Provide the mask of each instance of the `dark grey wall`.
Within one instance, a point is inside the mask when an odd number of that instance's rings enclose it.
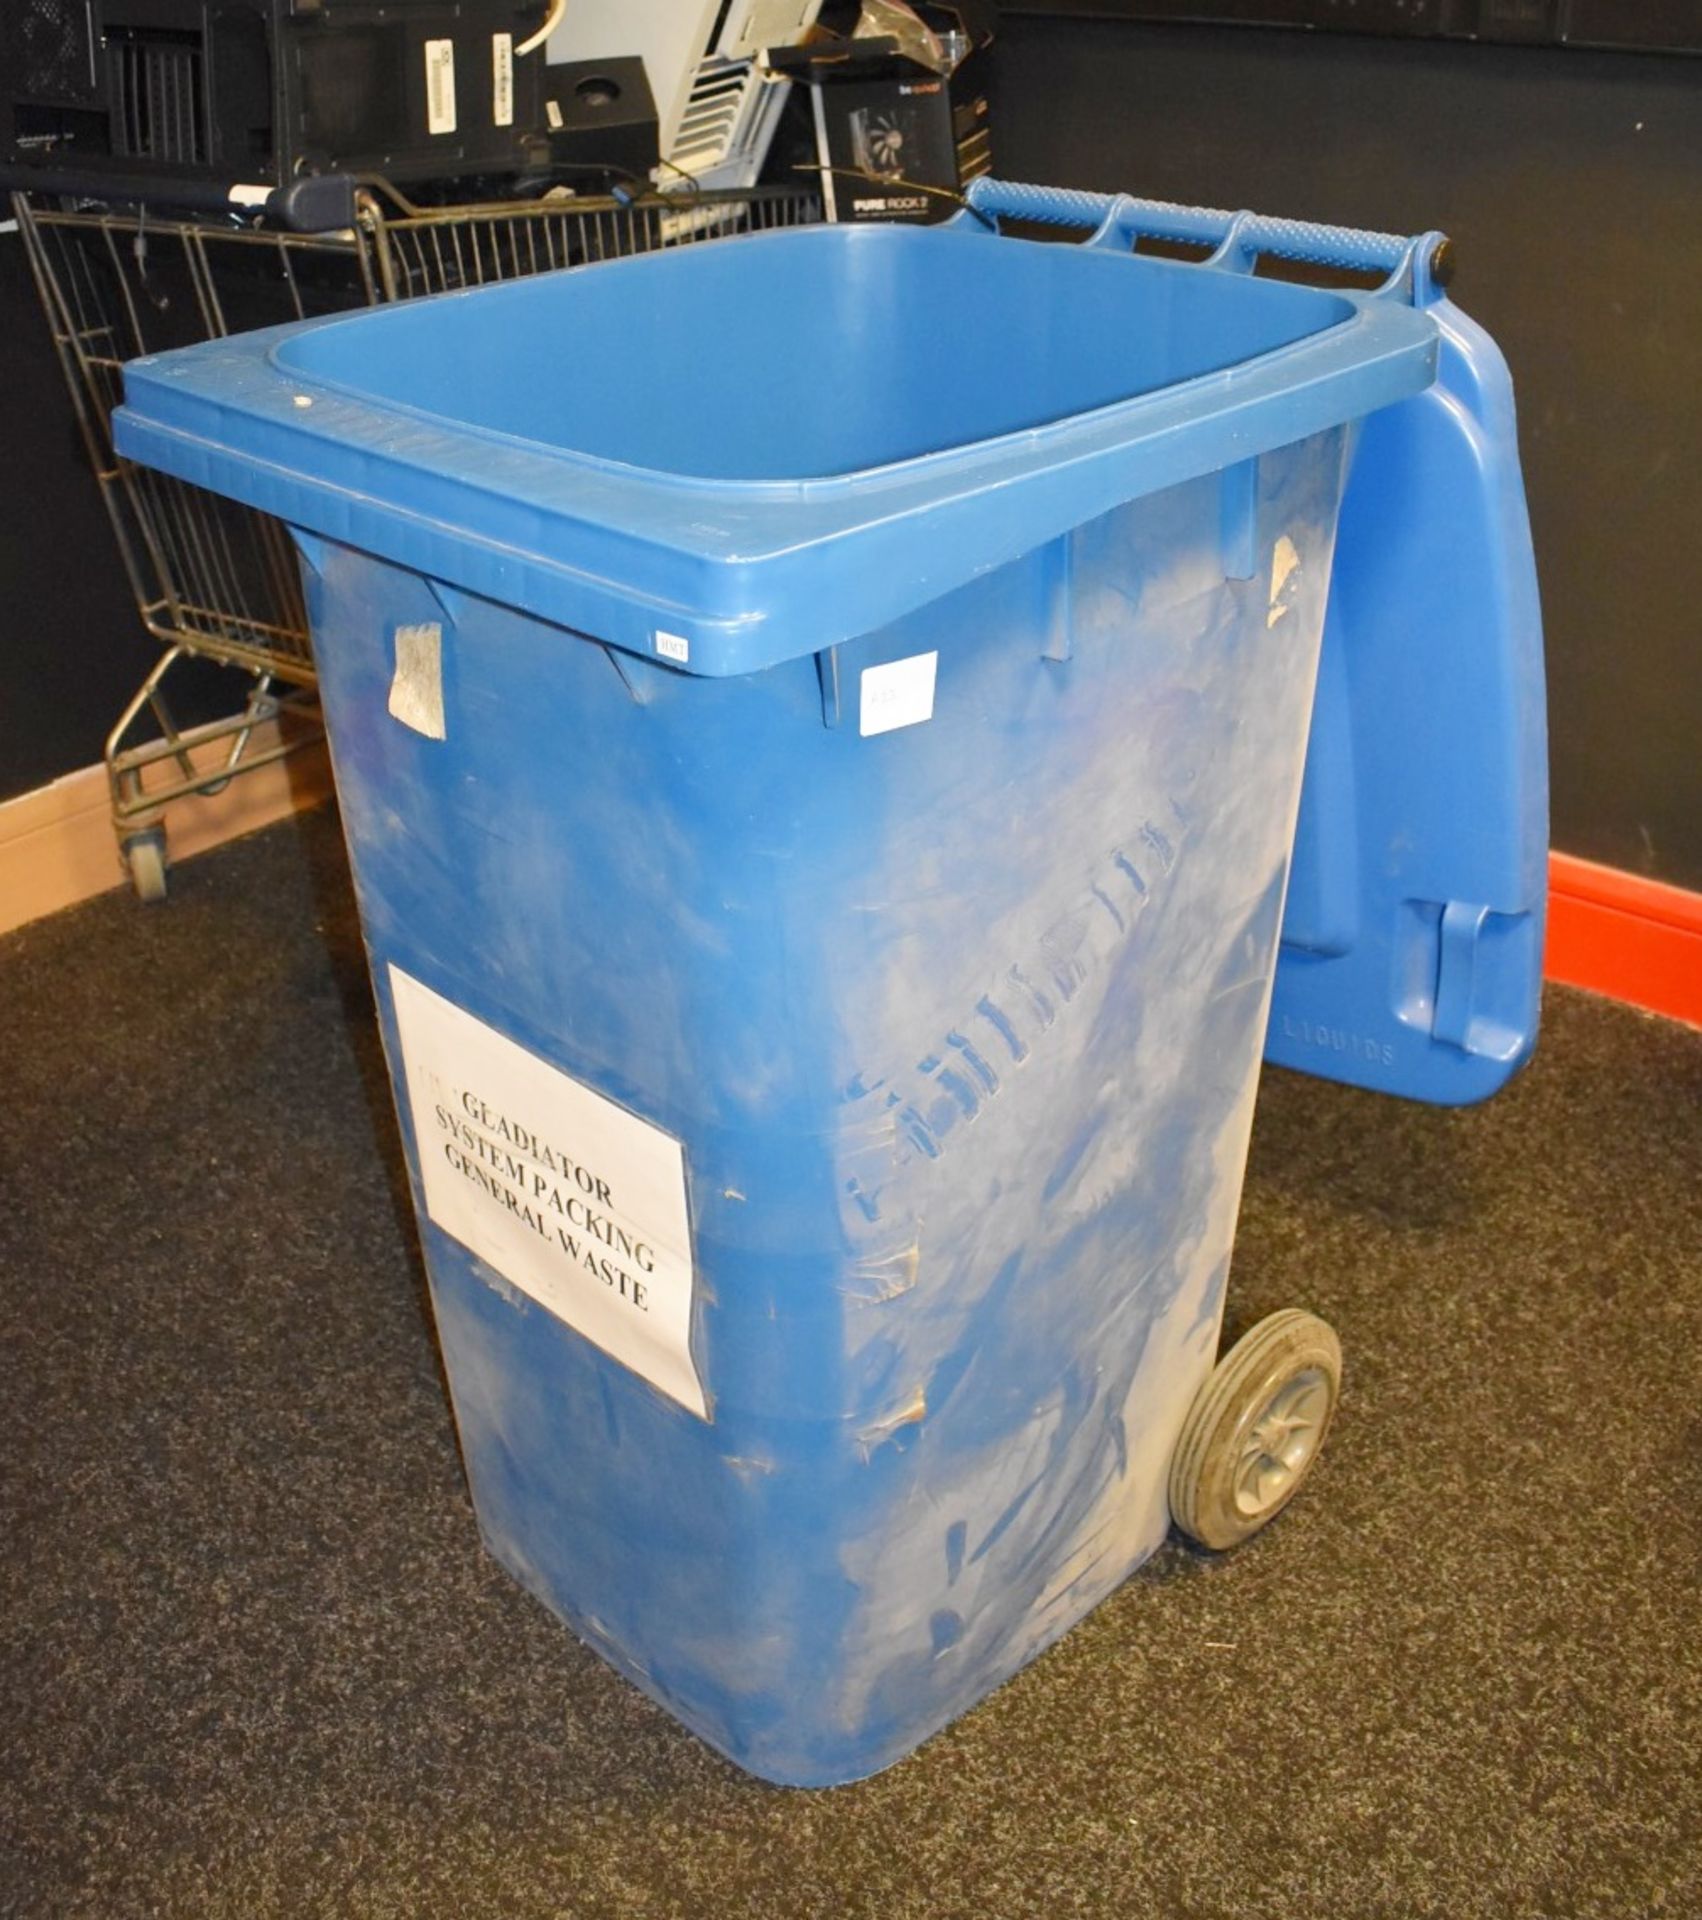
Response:
[[[1410,231],[1442,226],[1458,241],[1457,300],[1497,336],[1514,371],[1547,631],[1555,845],[1695,889],[1702,883],[1702,62],[1668,58],[1008,16],[994,53],[996,170],[1010,177]]]
[[[141,628],[69,407],[17,233],[0,233],[0,576],[0,800],[99,760],[105,734],[159,652]],[[0,195],[0,217],[10,213]]]

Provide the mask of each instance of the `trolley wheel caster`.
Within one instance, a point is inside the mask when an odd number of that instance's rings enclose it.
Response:
[[[122,856],[134,890],[139,900],[145,904],[157,904],[167,897],[165,836],[163,830],[155,828],[127,836],[122,843]]]
[[[1342,1367],[1340,1343],[1330,1325],[1309,1312],[1286,1308],[1260,1321],[1220,1360],[1192,1402],[1172,1459],[1169,1492],[1172,1515],[1182,1531],[1202,1546],[1219,1551],[1239,1544],[1272,1519],[1293,1497],[1317,1458],[1339,1396]]]

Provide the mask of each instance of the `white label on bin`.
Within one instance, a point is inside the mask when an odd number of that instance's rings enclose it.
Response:
[[[708,1418],[706,1397],[689,1349],[694,1285],[683,1150],[678,1140],[557,1069],[392,965],[389,979],[427,1214],[433,1222],[551,1314],[693,1413]]]
[[[655,634],[656,651],[665,658],[681,663],[689,661],[689,641],[684,637],[658,629]]]
[[[443,740],[447,737],[442,682],[442,624],[433,622],[414,625],[398,625],[395,630],[395,662],[387,709],[392,717],[430,739]]]
[[[424,41],[426,76],[428,129],[431,135],[453,134],[457,127],[453,39],[441,38]]]
[[[931,720],[933,711],[938,652],[930,652],[863,669],[860,680],[860,734],[866,737]]]
[[[1273,554],[1267,627],[1273,629],[1289,610],[1292,595],[1289,590],[1292,585],[1298,586],[1297,576],[1300,565],[1299,554],[1291,538],[1285,533],[1276,540]]]
[[[496,33],[492,37],[493,83],[493,124],[499,127],[512,126],[514,115],[513,76],[513,37],[511,33]]]

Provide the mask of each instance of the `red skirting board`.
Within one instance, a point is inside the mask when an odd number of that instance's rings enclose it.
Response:
[[[1546,978],[1599,993],[1702,1027],[1702,896],[1557,852],[1550,855],[1550,889],[1545,967]]]

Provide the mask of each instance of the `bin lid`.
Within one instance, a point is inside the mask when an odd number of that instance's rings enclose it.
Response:
[[[735,675],[855,638],[1124,502],[1340,425],[1425,389],[1434,376],[1438,333],[1429,315],[1397,300],[1258,279],[1215,266],[1023,240],[960,226],[828,226],[745,236],[237,336],[130,362],[114,437],[121,454],[440,580],[702,675]]]

